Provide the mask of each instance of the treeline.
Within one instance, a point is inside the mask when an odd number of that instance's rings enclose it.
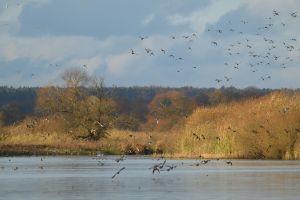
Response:
[[[36,94],[37,88],[27,87],[22,87],[16,88],[4,86],[0,86],[0,127],[4,125],[8,125],[12,124],[21,120],[27,115],[29,115],[33,113],[36,100]]]
[[[260,89],[252,87],[243,89],[239,89],[232,87],[227,88],[223,87],[219,89],[213,88],[200,88],[188,87],[176,88],[151,86],[153,87],[108,87],[102,88],[101,95],[113,100],[117,105],[119,115],[130,120],[135,121],[135,124],[127,124],[131,122],[120,122],[117,126],[122,129],[122,128],[134,130],[139,129],[141,123],[146,121],[147,117],[151,111],[150,106],[155,97],[159,97],[164,100],[165,105],[167,101],[171,102],[174,94],[177,93],[189,99],[197,106],[214,106],[221,103],[225,103],[263,96],[273,91],[269,89]],[[2,86],[0,89],[0,125],[10,125],[24,119],[26,116],[35,114],[35,109],[38,91],[42,90],[44,88],[30,87],[21,87],[17,88]],[[88,96],[97,96],[95,88],[89,87],[83,89]],[[67,88],[60,88],[61,92],[65,92]],[[152,103],[152,108],[154,105],[156,103]]]

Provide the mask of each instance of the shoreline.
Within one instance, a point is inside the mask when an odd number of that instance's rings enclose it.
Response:
[[[0,145],[0,157],[12,157],[25,156],[23,157],[32,156],[95,156],[100,153],[106,156],[117,156],[123,154],[117,154],[102,150],[98,149],[88,149],[80,148],[82,149],[62,148],[57,148],[46,145]],[[200,156],[196,155],[188,154],[190,155],[185,155],[181,153],[177,153],[169,154],[170,153],[160,154],[155,153],[151,154],[124,154],[127,156],[147,156],[157,158],[163,157],[167,159],[192,159],[201,160],[205,159],[214,160],[224,160],[228,159],[237,160],[300,160],[299,158],[292,159],[290,158],[260,158],[256,157],[234,156],[229,156],[213,154],[204,154]]]

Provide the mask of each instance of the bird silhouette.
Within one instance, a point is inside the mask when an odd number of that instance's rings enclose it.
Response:
[[[166,160],[165,159],[163,163],[155,164],[152,168],[152,174],[153,174],[157,171],[159,174],[160,172],[160,171],[164,166],[166,164]]]
[[[290,15],[294,18],[298,17],[297,16],[297,12],[291,12]]]
[[[140,40],[143,40],[149,38],[146,36],[139,36]]]
[[[227,166],[228,165],[232,165],[231,166],[234,164],[230,161],[226,161]]]
[[[134,50],[132,49],[130,49],[129,53],[132,55],[136,54]]]
[[[196,139],[200,141],[202,139],[195,133],[193,133],[193,135]]]
[[[119,174],[120,174],[121,171],[125,170],[125,167],[123,167],[117,171],[111,178],[113,179]]]
[[[279,12],[275,10],[273,10],[273,16],[279,16]]]
[[[219,44],[215,41],[212,41],[211,43],[216,46]]]
[[[148,53],[152,52],[152,50],[148,48],[145,48],[146,53]]]
[[[205,165],[206,164],[211,160],[202,160],[201,163]]]
[[[226,76],[224,76],[224,77],[227,82],[231,80],[233,78],[230,78]]]
[[[177,166],[178,165],[173,165],[169,166],[171,165],[166,165],[167,168],[166,171],[170,171],[176,168]]]
[[[120,157],[115,159],[115,160],[117,163],[121,161],[124,161],[125,157],[125,155],[123,155]]]
[[[216,82],[219,83],[223,81],[219,79],[215,79]]]

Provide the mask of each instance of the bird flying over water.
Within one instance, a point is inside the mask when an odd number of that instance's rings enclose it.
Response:
[[[125,170],[125,167],[123,167],[115,173],[111,178],[113,179],[119,174],[120,174],[121,171]]]

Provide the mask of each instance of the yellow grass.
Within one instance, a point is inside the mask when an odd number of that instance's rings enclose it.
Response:
[[[234,103],[227,105],[221,105],[211,108],[198,108],[189,118],[182,132],[182,138],[177,142],[178,150],[181,154],[194,155],[227,157],[244,158],[283,158],[288,159],[299,158],[299,133],[295,130],[300,128],[300,93],[277,92],[262,98],[238,103]],[[198,139],[194,134],[199,136],[203,135],[205,138]]]

